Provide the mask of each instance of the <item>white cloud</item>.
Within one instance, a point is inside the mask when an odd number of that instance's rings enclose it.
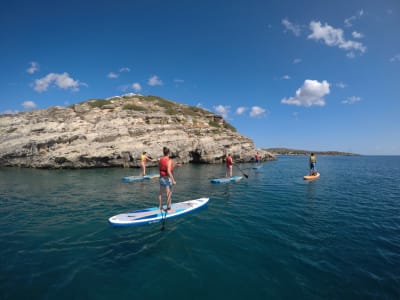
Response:
[[[266,111],[266,110],[258,106],[253,106],[250,111],[249,115],[252,117],[260,117],[265,115]]]
[[[322,97],[330,93],[330,84],[326,81],[319,82],[316,80],[305,80],[303,86],[296,91],[296,95],[293,97],[281,99],[281,103],[284,104],[309,107],[312,106],[325,106],[325,101]]]
[[[354,31],[352,33],[353,38],[360,39],[364,37],[364,35],[358,32]]]
[[[249,108],[244,107],[239,107],[236,109],[236,113],[237,115],[241,115]]]
[[[30,66],[26,71],[27,73],[32,74],[37,73],[35,72],[39,71],[39,64],[36,62],[30,62]]]
[[[36,108],[36,104],[32,101],[25,101],[21,104],[24,108],[25,109],[32,109]]]
[[[357,102],[361,101],[361,98],[356,96],[353,96],[349,97],[341,102],[344,104],[353,104]]]
[[[121,73],[126,72],[130,72],[130,68],[126,67],[121,67],[123,68],[120,68],[118,72],[109,72],[107,75],[108,78],[113,79],[119,78],[120,74]]]
[[[286,30],[290,31],[296,36],[300,36],[301,32],[301,30],[300,26],[292,23],[287,19],[286,18],[282,20],[282,24],[285,28]]]
[[[162,79],[161,81],[158,77],[159,76],[153,75],[155,76],[150,77],[148,81],[148,85],[152,86],[163,85]]]
[[[399,53],[395,55],[391,58],[390,57],[390,62],[400,62],[400,53]]]
[[[230,106],[217,105],[219,106],[214,106],[214,110],[219,114],[225,119],[229,118],[228,117],[228,115],[230,111]]]
[[[133,88],[135,92],[139,92],[143,89],[142,88],[140,84],[136,82],[137,83],[133,83],[132,85],[132,89]]]
[[[84,83],[82,83],[70,77],[68,73],[65,72],[61,74],[54,73],[50,73],[44,77],[39,79],[35,80],[34,86],[34,90],[38,92],[42,92],[47,91],[50,85],[54,85],[62,89],[70,89],[73,91],[79,91],[79,86],[81,85],[88,86]]]
[[[111,73],[108,73],[107,77],[111,79],[114,79],[119,77],[119,74],[114,72],[109,72]]]
[[[348,27],[352,27],[353,25],[353,21],[357,21],[356,20],[361,18],[363,16],[364,12],[363,10],[359,10],[356,14],[356,15],[350,17],[344,20],[345,26]]]
[[[293,64],[298,64],[298,63],[302,62],[302,59],[296,58],[295,60],[294,58]]]
[[[346,88],[347,86],[345,83],[341,82],[340,82],[336,84],[337,87],[342,88]]]
[[[323,25],[319,22],[311,21],[309,26],[312,33],[308,37],[308,39],[318,40],[322,40],[327,46],[337,47],[346,51],[358,51],[363,54],[366,50],[366,47],[361,43],[356,41],[346,40],[344,37],[343,30],[335,28],[327,24]],[[350,52],[352,53],[347,56],[351,57],[354,56],[354,52]]]
[[[290,78],[290,76],[289,75],[286,75],[282,76],[282,79],[285,80],[289,80]]]

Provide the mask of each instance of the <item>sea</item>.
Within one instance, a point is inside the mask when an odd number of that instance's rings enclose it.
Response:
[[[124,212],[156,206],[159,187],[157,179],[125,183],[120,178],[139,174],[139,168],[115,168],[68,170],[44,170],[20,168],[0,168],[0,299],[220,299],[400,299],[400,156],[317,156],[317,168],[321,176],[313,181],[302,180],[308,172],[308,156],[278,156],[276,161],[263,163],[260,169],[253,169],[253,164],[234,164],[234,175],[244,175],[240,182],[225,184],[213,184],[209,180],[225,176],[225,165],[184,165],[175,169],[176,185],[173,189],[173,203],[203,197],[210,197],[209,206],[193,213],[166,220],[164,231],[160,223],[133,227],[113,227],[107,222],[111,216]],[[147,174],[157,173],[156,168],[147,168]]]

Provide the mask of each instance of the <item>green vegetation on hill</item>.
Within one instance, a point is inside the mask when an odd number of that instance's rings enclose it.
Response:
[[[310,155],[310,153],[313,153],[317,155],[325,155],[344,156],[358,156],[359,154],[350,153],[346,152],[330,151],[322,151],[302,150],[295,149],[281,148],[266,148],[262,150],[265,150],[273,154],[280,155]]]
[[[121,97],[117,96],[109,99],[92,99],[79,103],[80,104],[87,103],[92,108],[105,108],[106,104],[108,109],[113,105],[120,106],[124,110],[128,110],[142,112],[149,114],[156,112],[162,112],[167,115],[173,116],[178,115],[182,115],[186,117],[190,117],[194,120],[197,118],[203,118],[208,119],[208,124],[214,128],[226,129],[235,132],[237,132],[236,128],[222,119],[222,117],[214,114],[202,108],[188,105],[182,104],[156,96],[150,95],[147,96],[128,94]],[[214,119],[210,120],[210,115],[213,119],[212,115],[215,115]]]

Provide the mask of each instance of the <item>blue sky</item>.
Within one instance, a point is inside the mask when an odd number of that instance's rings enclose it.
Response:
[[[241,133],[253,139],[257,147],[285,147],[309,150],[333,150],[378,155],[400,155],[400,4],[399,0],[365,1],[260,1],[256,0],[238,1],[165,1],[160,0],[136,1],[15,1],[5,1],[0,11],[0,113],[13,113],[56,106],[65,106],[93,98],[103,98],[130,93],[159,96],[182,103],[201,107],[220,114]]]

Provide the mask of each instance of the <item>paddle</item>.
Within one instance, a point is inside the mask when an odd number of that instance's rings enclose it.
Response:
[[[239,169],[241,168],[237,165],[235,163],[235,167],[236,165],[237,167],[242,173],[247,179],[248,177],[248,175],[244,173],[242,169]]]

